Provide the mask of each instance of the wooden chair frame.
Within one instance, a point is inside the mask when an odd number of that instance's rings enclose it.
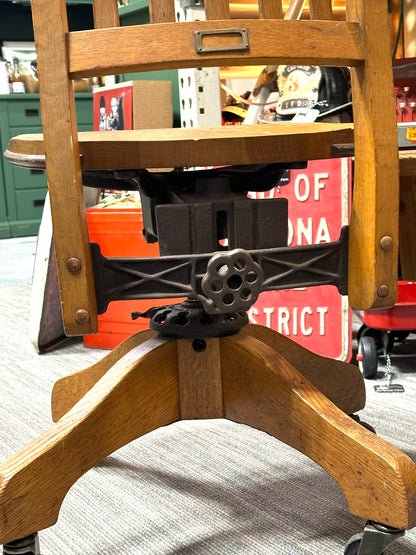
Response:
[[[354,142],[355,162],[349,255],[349,296],[352,307],[364,309],[394,304],[397,282],[399,170],[397,136],[390,55],[387,6],[379,0],[347,0],[346,21],[331,21],[331,0],[310,0],[311,21],[284,20],[280,1],[259,1],[260,19],[231,21],[227,0],[205,0],[207,21],[174,23],[173,1],[161,0],[150,2],[151,25],[119,28],[116,0],[94,0],[95,31],[68,32],[65,0],[32,0],[32,11],[38,55],[40,91],[44,136],[25,135],[10,140],[7,157],[15,163],[30,165],[46,163],[51,202],[64,323],[68,336],[95,332],[97,325],[95,290],[84,207],[81,165],[86,169],[107,169],[285,162],[334,156],[334,145]],[[91,466],[121,446],[158,427],[182,419],[223,417],[261,429],[303,452],[327,470],[340,485],[352,514],[399,529],[408,529],[416,525],[416,467],[408,457],[348,416],[364,407],[366,389],[357,367],[316,356],[275,332],[259,326],[249,326],[231,337],[205,339],[202,351],[190,339],[167,340],[147,331],[133,336],[96,364],[57,382],[52,399],[54,426],[0,467],[0,541],[6,543],[53,524],[68,488]],[[251,125],[227,128],[120,131],[116,133],[77,133],[72,78],[170,68],[258,64],[278,65],[282,63],[351,66],[354,125],[307,124]],[[248,29],[249,47],[240,51],[241,35],[233,29]],[[203,33],[203,53],[195,49],[194,32]],[[109,46],[117,39],[117,50]]]
[[[185,165],[247,164],[331,157],[333,144],[355,142],[354,194],[351,218],[349,300],[354,308],[364,309],[393,305],[397,292],[398,226],[398,161],[395,111],[392,101],[392,77],[389,42],[381,40],[379,30],[386,31],[387,13],[377,0],[347,0],[347,21],[331,21],[331,1],[311,2],[311,15],[320,21],[272,19],[232,20],[232,28],[248,29],[250,46],[248,50],[198,53],[194,46],[194,32],[230,28],[228,2],[206,2],[207,19],[215,17],[221,20],[175,23],[171,1],[151,3],[152,24],[119,28],[116,2],[94,1],[95,31],[68,32],[66,12],[60,0],[34,0],[32,10],[37,45],[44,137],[23,136],[11,141],[9,148],[14,160],[46,154],[65,330],[68,335],[81,335],[97,331],[97,321],[94,284],[82,196],[82,182],[79,150],[85,169],[124,168],[134,163],[136,167],[170,167]],[[161,139],[161,132],[123,132],[114,137],[103,133],[77,133],[72,79],[97,75],[174,68],[260,64],[278,65],[282,63],[351,66],[354,108],[354,136],[350,125],[331,125],[329,129],[320,123],[274,126],[247,126],[237,129],[221,129],[221,141],[216,129],[166,130],[163,148],[155,149],[155,143]],[[280,2],[262,1],[259,14],[281,16]],[[205,37],[217,46],[234,44],[235,33]],[[76,257],[83,268],[76,275],[68,269],[68,260]]]

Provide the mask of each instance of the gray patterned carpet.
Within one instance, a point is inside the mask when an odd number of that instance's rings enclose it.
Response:
[[[185,555],[189,554],[268,555],[276,554],[293,555],[341,555],[348,537],[362,530],[363,522],[348,513],[345,500],[337,485],[323,470],[300,454],[263,433],[224,420],[214,421],[184,422],[157,430],[120,450],[88,472],[69,492],[63,504],[58,524],[40,534],[42,555]],[[81,342],[73,340],[46,354],[38,355],[29,341],[29,303],[31,287],[29,283],[4,284],[0,285],[0,329],[1,351],[0,376],[0,460],[7,458],[50,425],[49,402],[50,391],[56,379],[98,360],[105,352],[84,348]],[[382,394],[374,392],[374,382],[367,381],[368,404],[361,418],[375,426],[379,435],[401,448],[416,462],[416,357],[406,359],[392,358],[397,380],[405,386],[405,394]],[[416,528],[392,545],[386,553],[398,555],[416,554]],[[416,353],[415,342],[409,341],[404,347]]]

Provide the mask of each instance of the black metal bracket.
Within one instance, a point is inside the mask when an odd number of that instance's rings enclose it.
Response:
[[[148,310],[144,313],[136,312],[132,312],[132,319],[134,320],[139,317],[150,318],[149,327],[163,337],[178,338],[197,338],[222,337],[238,333],[243,327],[249,323],[247,312],[235,312],[215,315],[207,314],[199,301],[187,299],[181,303],[154,307]]]
[[[323,285],[335,285],[341,294],[347,294],[348,244],[348,227],[343,227],[338,241],[314,245],[253,250],[247,251],[239,249],[217,253],[164,256],[157,258],[106,258],[102,256],[98,245],[91,242],[91,248],[99,313],[104,313],[110,301],[154,298],[158,299],[187,297],[199,301],[208,314],[220,314],[247,310],[256,300],[260,291],[267,291]]]

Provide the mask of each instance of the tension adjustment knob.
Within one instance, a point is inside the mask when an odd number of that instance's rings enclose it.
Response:
[[[205,308],[208,313],[228,313],[248,310],[257,299],[262,289],[264,274],[260,265],[256,263],[248,252],[242,249],[235,249],[229,252],[217,253],[209,260],[206,273],[202,280],[201,286],[204,294],[211,302]]]

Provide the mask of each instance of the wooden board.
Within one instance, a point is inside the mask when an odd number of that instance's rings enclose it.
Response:
[[[123,27],[115,29],[98,29],[90,31],[70,32],[67,37],[69,73],[71,78],[90,77],[100,75],[197,67],[211,67],[233,65],[278,65],[282,64],[355,66],[363,64],[364,57],[359,24],[354,22],[326,21],[299,21],[252,19],[185,22]],[[214,31],[218,32],[202,40],[207,46],[216,47],[213,51],[198,52],[195,47],[194,32]],[[239,51],[233,48],[221,51],[221,47],[241,45],[241,38],[234,29],[247,29],[249,49]],[[231,31],[222,35],[227,28]]]
[[[353,124],[299,123],[289,123],[274,125],[255,125],[211,127],[212,128],[142,130],[120,131],[116,133],[98,132],[83,132],[78,134],[83,169],[125,169],[149,167],[164,167],[220,165],[235,164],[255,164],[331,158],[333,145],[353,142]],[[10,162],[21,165],[27,162],[30,167],[32,157],[44,155],[43,137],[40,133],[36,135],[21,135],[11,139],[5,156]]]

